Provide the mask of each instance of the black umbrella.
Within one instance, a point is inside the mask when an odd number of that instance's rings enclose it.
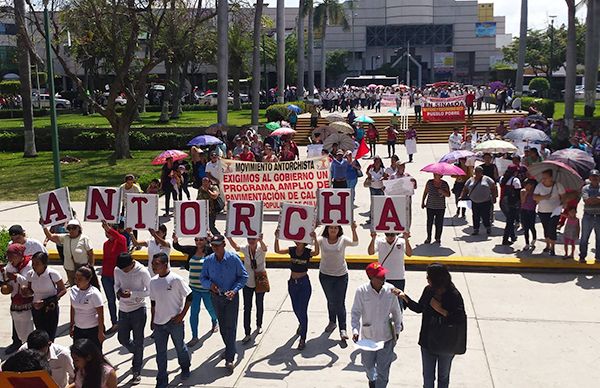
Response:
[[[539,144],[544,143],[549,143],[553,140],[544,132],[538,129],[530,127],[525,127],[512,130],[504,138],[519,142],[526,142]]]
[[[571,167],[577,171],[581,177],[585,179],[589,176],[589,171],[595,167],[595,162],[592,156],[586,152],[579,149],[571,148],[556,151],[549,156],[548,160],[552,160],[561,162]]]

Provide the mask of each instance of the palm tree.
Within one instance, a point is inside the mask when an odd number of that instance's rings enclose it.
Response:
[[[280,104],[284,103],[285,81],[285,0],[277,0],[277,13],[276,22],[277,44],[277,99]]]
[[[228,23],[228,0],[217,0],[217,29],[218,51],[218,59],[217,74],[218,84],[217,89],[218,93],[217,100],[217,119],[219,123],[227,125],[228,103],[228,63],[229,59],[228,44],[228,32],[229,28]]]
[[[515,91],[518,96],[522,95],[523,89],[523,82],[525,61],[526,47],[527,32],[528,18],[528,0],[521,0],[520,32],[519,41],[518,64],[517,70],[516,79]]]
[[[304,57],[305,53],[304,34],[304,16],[305,0],[299,0],[299,10],[297,20],[297,94],[298,100],[302,101],[304,94]]]
[[[596,90],[598,79],[598,69],[600,50],[598,42],[600,41],[600,27],[595,23],[600,23],[600,0],[581,0],[577,6],[577,9],[584,4],[587,5],[586,28],[585,64],[584,83],[585,100],[584,113],[585,117],[593,117],[595,108]]]
[[[305,10],[308,22],[307,31],[307,59],[308,63],[307,68],[307,83],[309,98],[313,98],[314,94],[314,88],[315,84],[314,79],[314,7],[313,0],[304,0]]]
[[[315,23],[318,25],[321,32],[321,88],[325,88],[326,82],[326,34],[327,24],[330,23],[333,25],[340,25],[345,30],[349,30],[350,26],[345,12],[344,5],[336,0],[323,0],[315,9],[314,13]]]
[[[575,0],[565,0],[567,4],[568,12],[567,46],[565,72],[566,72],[565,83],[565,108],[564,121],[566,126],[569,130],[573,130],[574,124],[574,111],[576,79],[576,67],[577,63],[576,50],[576,9]]]
[[[260,55],[260,49],[262,25],[263,0],[257,0],[255,7],[253,31],[253,43],[252,66],[252,85],[251,94],[252,114],[251,125],[258,125],[259,121],[260,95],[260,74],[261,70]]]

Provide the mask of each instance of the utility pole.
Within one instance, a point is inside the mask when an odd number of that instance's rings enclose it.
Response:
[[[406,83],[407,87],[410,87],[410,47],[410,43],[408,40],[407,45],[407,50],[406,57],[407,55],[406,67],[407,65],[406,74]]]

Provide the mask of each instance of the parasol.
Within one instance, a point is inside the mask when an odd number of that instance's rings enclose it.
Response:
[[[340,133],[349,134],[354,134],[354,128],[350,125],[346,123],[340,122],[334,122],[329,125],[329,127]]]
[[[266,124],[265,123],[265,127],[271,131],[273,131],[282,127],[281,126],[278,122],[270,122]]]
[[[189,155],[184,152],[177,150],[168,150],[163,152],[153,159],[151,163],[153,165],[162,165],[166,163],[167,158],[173,158],[173,161],[177,161],[182,160],[188,157],[188,156]]]
[[[439,162],[448,163],[453,163],[462,158],[468,158],[475,155],[472,151],[466,150],[457,150],[449,153],[445,155],[441,158]]]
[[[540,130],[530,127],[524,127],[522,128],[514,129],[504,136],[505,139],[509,139],[514,141],[523,142],[527,142],[539,144],[540,143],[550,143],[552,140],[546,133]]]
[[[270,136],[279,136],[292,135],[296,133],[297,132],[293,129],[288,127],[282,127],[278,129],[277,129],[270,134]]]
[[[394,115],[399,115],[400,113],[397,109],[391,108],[386,112],[391,113]]]
[[[323,141],[332,134],[337,133],[337,131],[329,126],[322,126],[313,130],[312,133],[313,138],[314,138],[316,134],[320,134],[320,138],[322,142]]]
[[[495,153],[512,153],[517,151],[517,147],[510,143],[505,141],[499,140],[490,140],[481,143],[476,146],[473,150],[474,152]]]
[[[435,174],[452,176],[450,175],[466,175],[464,171],[459,167],[452,164],[446,163],[441,163],[437,163],[429,164],[419,171],[434,173]]]
[[[209,135],[216,135],[219,131],[222,133],[226,133],[228,128],[224,125],[220,123],[216,123],[211,125],[206,129],[205,133]]]
[[[365,115],[362,115],[358,117],[353,121],[357,122],[366,123],[372,124],[376,122],[370,117]]]
[[[302,111],[302,110],[299,106],[292,104],[291,104],[287,106],[287,109],[296,113],[296,114],[300,114]]]
[[[563,185],[567,189],[572,189],[579,190],[584,184],[583,180],[579,174],[571,167],[561,162],[553,160],[548,160],[541,162],[532,164],[528,169],[528,174],[532,176],[537,180],[540,181],[542,177],[542,173],[547,170],[552,170],[554,181]]]
[[[349,136],[345,134],[338,133],[334,133],[328,137],[323,143],[323,148],[327,150],[331,151],[334,143],[338,143],[338,149],[347,150],[354,150],[355,146],[354,140]]]
[[[215,145],[223,143],[221,140],[213,136],[209,135],[199,135],[194,138],[188,142],[187,146],[206,146]]]
[[[556,151],[549,156],[548,160],[561,162],[571,167],[583,178],[589,177],[590,170],[595,168],[595,162],[593,157],[586,152],[579,149],[570,148]]]
[[[343,117],[337,114],[331,114],[326,117],[326,119],[329,123],[338,122],[346,122],[346,119]]]

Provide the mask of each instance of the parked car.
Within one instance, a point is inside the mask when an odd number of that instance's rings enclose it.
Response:
[[[121,106],[125,106],[127,103],[127,99],[121,96],[122,95],[118,95],[115,99],[115,104]],[[109,92],[104,92],[101,98],[101,104],[105,107],[108,103]]]
[[[199,104],[201,105],[216,106],[217,104],[217,95],[219,95],[215,92],[213,92],[204,95],[199,98]],[[228,104],[233,104],[233,97],[229,96],[231,97],[228,97]]]
[[[50,98],[49,94],[36,94],[32,96],[32,105],[38,107],[38,103],[42,108],[50,108]],[[55,96],[55,105],[56,109],[67,109],[71,108],[71,101],[64,99],[59,96]]]
[[[575,88],[575,99],[578,100],[584,100],[585,98],[585,89],[583,85],[577,85]],[[600,99],[600,83],[596,88],[596,100]],[[562,89],[561,93],[564,99],[564,97],[566,89]]]

